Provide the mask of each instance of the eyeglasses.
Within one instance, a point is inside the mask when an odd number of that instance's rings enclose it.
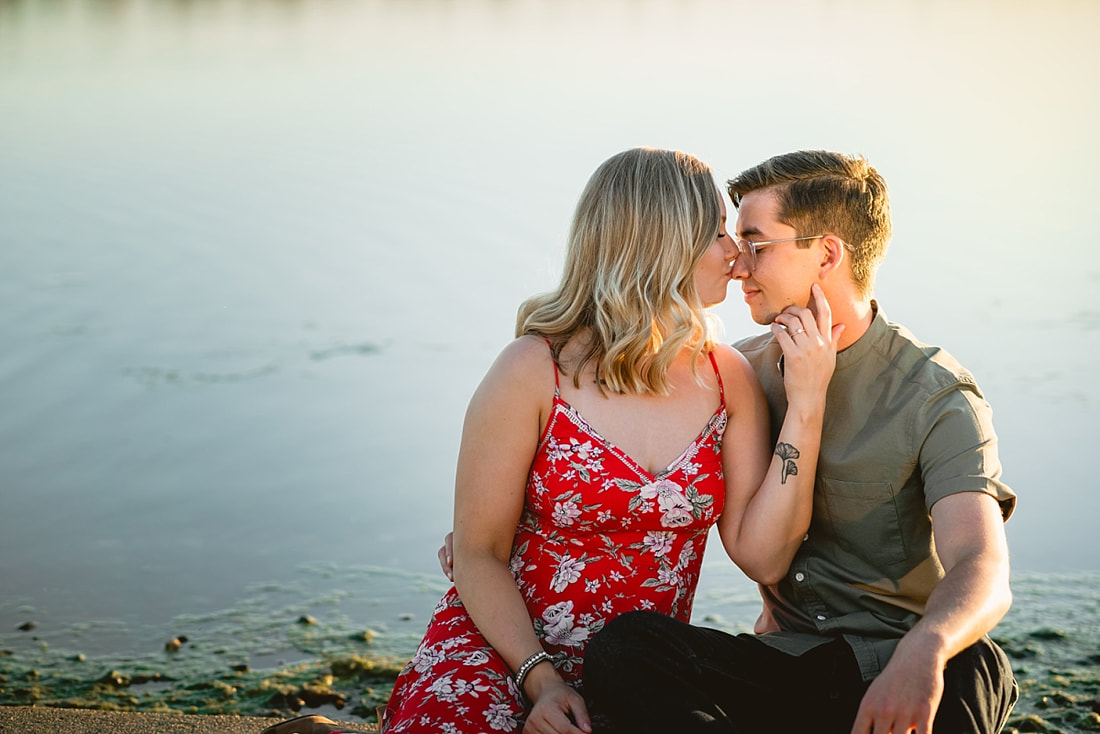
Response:
[[[827,235],[820,235],[789,238],[758,242],[755,242],[730,235],[738,251],[738,255],[734,259],[743,255],[748,255],[747,261],[750,272],[756,270],[757,260],[757,250],[762,247],[783,243],[817,239]]]

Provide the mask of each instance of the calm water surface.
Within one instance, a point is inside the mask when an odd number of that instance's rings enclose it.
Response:
[[[219,614],[248,599],[252,615],[269,611],[256,584],[301,585],[302,600],[326,593],[357,594],[373,615],[416,638],[437,595],[435,549],[450,523],[453,468],[464,404],[494,356],[510,338],[515,308],[525,296],[555,285],[572,205],[594,166],[620,149],[641,144],[685,149],[710,162],[722,178],[775,153],[812,146],[865,153],[892,184],[896,235],[877,289],[887,315],[951,351],[974,372],[995,408],[1006,478],[1021,499],[1008,528],[1016,569],[1036,574],[1100,570],[1094,452],[1100,403],[1100,215],[1097,208],[1100,4],[1088,3],[804,1],[800,3],[444,1],[0,2],[0,631],[31,619],[83,650],[157,646],[178,615]],[[734,288],[718,311],[730,339],[755,331]],[[699,594],[705,600],[738,582],[712,554]],[[752,612],[708,610],[737,626]]]

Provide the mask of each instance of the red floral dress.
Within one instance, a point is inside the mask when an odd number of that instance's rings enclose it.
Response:
[[[688,622],[708,531],[722,510],[725,497],[720,448],[727,417],[719,375],[721,403],[699,435],[667,469],[654,476],[597,433],[556,391],[552,411],[528,478],[524,511],[515,535],[509,566],[528,608],[536,634],[564,680],[579,688],[585,644],[609,621],[625,611],[651,609]],[[440,732],[444,734],[521,731],[527,711],[506,664],[480,634],[452,586],[437,605],[424,638],[413,657],[398,678],[382,720],[383,732]]]

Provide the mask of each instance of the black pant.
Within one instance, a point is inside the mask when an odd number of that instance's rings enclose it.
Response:
[[[841,637],[796,657],[774,649],[752,635],[731,635],[715,630],[689,625],[652,612],[630,612],[612,621],[590,641],[585,654],[583,689],[600,734],[612,732],[685,732],[747,734],[849,734],[868,682],[864,682],[850,647]],[[933,728],[945,734],[994,734],[999,731],[1018,695],[1006,655],[986,637],[951,660],[945,670],[945,691]]]

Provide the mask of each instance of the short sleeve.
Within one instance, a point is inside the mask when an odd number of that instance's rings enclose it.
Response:
[[[992,423],[992,410],[974,382],[963,380],[931,396],[917,415],[915,429],[920,446],[919,463],[924,484],[926,508],[930,509],[941,498],[961,492],[982,492],[993,496],[999,503],[1003,519],[1007,520],[1015,508],[1016,494],[1000,480],[1002,470],[998,452],[998,442]]]

